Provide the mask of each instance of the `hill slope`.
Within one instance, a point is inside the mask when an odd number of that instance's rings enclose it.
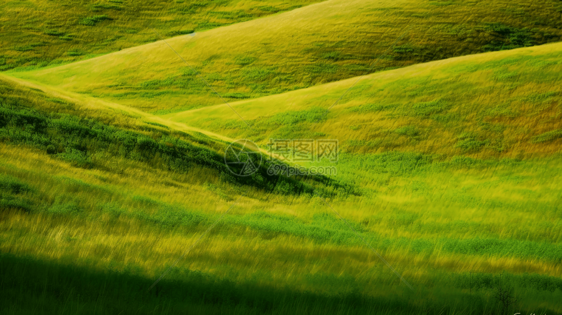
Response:
[[[154,0],[143,1],[123,0],[89,0],[85,1],[61,0],[57,1],[37,0],[9,0],[0,2],[0,30],[2,34],[0,41],[0,71],[23,66],[43,67],[47,65],[70,62],[143,44],[164,38],[199,31],[248,20],[300,7],[315,2],[310,0],[295,1],[269,0],[266,5],[261,1],[245,1],[241,3],[235,0],[219,1],[176,1]]]
[[[562,146],[562,76],[562,44],[551,44],[541,46],[448,59],[374,74],[278,95],[232,103],[232,108],[245,119],[251,128],[241,121],[231,108],[223,105],[166,115],[165,118],[237,138],[248,138],[265,145],[270,138],[283,139],[297,139],[320,138],[339,139],[344,151],[370,153],[398,150],[424,153],[486,157],[494,156],[527,157],[558,152]]]
[[[61,313],[69,309],[86,310],[95,314],[119,313],[152,314],[158,308],[163,314],[220,312],[256,315],[271,310],[281,314],[309,313],[312,309],[323,315],[336,309],[342,314],[419,314],[427,311],[446,314],[500,312],[493,295],[502,284],[512,286],[521,298],[522,310],[560,314],[562,217],[560,209],[561,155],[538,159],[443,159],[431,154],[392,152],[358,155],[343,154],[337,164],[339,186],[332,181],[318,180],[276,182],[271,194],[261,182],[228,181],[221,172],[220,142],[172,132],[163,126],[137,124],[134,117],[122,118],[118,112],[108,116],[106,111],[54,97],[49,89],[43,92],[0,79],[0,262],[3,282],[0,288],[0,307],[3,313]],[[372,251],[373,247],[416,289],[412,293]],[[171,265],[170,271],[152,292],[147,290]],[[347,188],[360,186],[349,194]]]
[[[450,1],[446,2],[411,0],[333,0],[312,5],[281,14],[198,33],[194,36],[182,36],[125,50],[108,55],[59,67],[18,74],[22,77],[47,83],[73,91],[109,99],[147,111],[167,112],[200,107],[224,102],[209,90],[204,81],[229,100],[274,94],[365,74],[383,69],[491,50],[508,49],[556,41],[562,38],[561,3],[557,0],[523,1]],[[168,44],[186,61],[181,60]]]
[[[155,43],[56,68],[10,73],[27,79],[0,74],[0,314],[52,314],[75,313],[102,314],[411,314],[562,314],[562,142],[561,103],[562,43],[461,57],[415,65],[410,64],[474,51],[508,48],[555,39],[540,36],[558,32],[556,1],[360,1],[332,0],[279,15],[169,40],[188,60],[231,99],[275,93],[356,75],[382,53],[380,67],[406,67],[231,104],[250,124],[250,128],[187,70],[165,43]],[[232,177],[223,154],[230,141],[247,137],[265,148],[269,139],[338,139],[341,145],[336,174],[325,176],[273,176],[268,173],[269,160],[252,177]],[[408,44],[400,42],[385,56],[409,18],[418,19]],[[501,304],[507,295],[519,299],[513,309]],[[261,47],[249,56],[244,53],[250,47]],[[436,54],[440,42],[447,53]],[[381,33],[371,33],[376,22]],[[178,112],[182,107],[199,109]]]
[[[75,167],[115,171],[116,160],[125,165],[135,165],[145,170],[180,173],[202,172],[212,180],[273,190],[277,184],[289,188],[286,192],[299,190],[311,192],[306,185],[294,179],[283,176],[269,176],[265,169],[259,169],[250,177],[235,176],[240,167],[226,164],[225,150],[232,140],[222,137],[213,138],[213,134],[198,133],[197,129],[183,128],[177,123],[159,124],[168,122],[161,119],[151,120],[150,115],[126,116],[111,109],[122,109],[106,103],[79,103],[74,99],[65,95],[61,99],[46,89],[47,93],[41,90],[16,83],[0,77],[0,140],[11,145],[47,152],[49,157],[69,162]],[[318,183],[328,183],[331,181],[319,179]]]

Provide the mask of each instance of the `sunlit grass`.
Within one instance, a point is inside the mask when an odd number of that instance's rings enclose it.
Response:
[[[221,1],[167,1],[157,0],[141,1],[123,0],[85,1],[79,2],[67,0],[55,1],[38,0],[40,1],[3,1],[0,5],[0,18],[2,22],[3,42],[0,48],[0,71],[16,68],[34,69],[53,66],[93,57],[152,42],[159,39],[182,35],[187,36],[193,33],[239,22],[246,21],[293,9],[316,2],[307,0],[286,2],[274,0],[269,0],[266,5],[261,1],[247,1],[241,2],[237,0]]]
[[[560,82],[562,47],[559,43],[537,47],[463,57],[408,67],[273,96],[232,103],[233,108],[253,127],[249,128],[226,106],[218,105],[202,109],[165,115],[169,119],[237,138],[248,138],[264,146],[272,139],[338,139],[343,151],[360,154],[395,150],[440,155],[450,158],[459,155],[475,157],[503,157],[522,158],[547,154],[559,151],[560,143],[559,131],[562,112]]]
[[[112,270],[154,279],[184,253],[210,224],[236,200],[236,205],[217,227],[177,265],[167,280],[182,280],[185,269],[230,281],[325,294],[342,294],[354,292],[373,297],[399,297],[404,287],[376,256],[320,199],[303,197],[266,197],[254,192],[243,198],[216,182],[233,200],[226,200],[207,184],[201,186],[199,174],[180,176],[143,169],[142,164],[122,174],[72,168],[66,162],[50,159],[45,153],[4,145],[0,159],[2,173],[30,187],[28,192],[22,191],[19,195],[40,202],[44,210],[27,213],[7,209],[2,211],[2,252],[20,255],[30,255],[46,261],[64,261],[72,258],[74,265],[97,270]],[[390,185],[378,184],[365,186],[371,195],[369,199],[330,200],[332,207],[348,220],[418,291],[422,300],[445,286],[449,287],[449,298],[471,290],[485,297],[494,287],[467,286],[466,273],[489,275],[506,272],[519,279],[526,274],[561,277],[560,255],[557,251],[560,235],[557,200],[559,194],[557,168],[560,164],[558,158],[549,161],[532,161],[517,165],[491,164],[484,169],[495,172],[496,181],[481,176],[484,170],[437,164],[408,173],[389,173]],[[552,311],[557,303],[549,302],[547,291],[538,291],[525,300],[525,307],[549,306]],[[161,220],[163,211],[184,212],[201,218],[190,224]],[[539,195],[527,194],[526,202],[516,203],[522,191],[532,183],[542,193],[554,192],[551,198],[544,199]],[[80,210],[76,212],[52,211],[69,202]],[[522,279],[516,280],[518,291],[533,292],[534,288],[526,288]],[[354,170],[367,175],[376,183],[380,175]],[[450,305],[444,295],[439,305]],[[168,211],[158,204],[172,206]],[[352,177],[349,168],[342,171]],[[543,247],[546,252],[532,252]]]
[[[199,33],[194,36],[182,36],[137,47],[74,64],[26,73],[13,74],[66,89],[99,97],[147,111],[160,114],[224,103],[207,87],[208,83],[226,99],[232,101],[281,93],[406,65],[493,50],[508,49],[557,41],[561,35],[557,10],[550,9],[560,5],[554,0],[504,2],[500,1],[447,2],[437,6],[435,1],[404,0],[397,1],[334,0],[319,3],[288,12]],[[168,44],[184,59],[179,58]]]
[[[410,1],[390,2],[332,0],[283,14],[168,40],[171,45],[230,101],[290,91],[286,93],[231,103],[252,127],[247,126],[185,67],[165,43],[159,42],[60,67],[0,75],[0,271],[0,309],[7,314],[27,313],[242,314],[436,314],[561,313],[562,285],[562,181],[560,80],[562,45],[555,44],[455,58],[397,69],[300,90],[292,90],[362,74],[409,22],[413,26],[408,36],[396,45],[375,70],[483,51],[509,49],[556,40],[555,2],[545,0],[522,6],[520,2],[479,1],[472,3]],[[267,179],[260,173],[248,181],[231,179],[221,161],[228,143],[241,137],[253,140],[265,150],[270,138],[295,139],[339,139],[340,147],[337,177]],[[254,2],[224,2],[220,14],[204,23],[232,23],[290,8],[286,2],[245,14]],[[125,3],[114,1],[92,4],[92,14],[78,16],[80,26],[100,29],[100,36],[126,18],[109,20]],[[185,2],[167,3],[157,25],[181,35],[174,7]],[[503,287],[512,288],[519,303],[502,310],[496,294]],[[201,6],[191,24],[216,13],[215,8]],[[30,15],[31,1],[3,5]],[[43,46],[30,44],[16,49],[25,56]],[[81,58],[81,46],[73,48],[62,60]],[[46,34],[68,41],[61,30],[50,29]],[[166,270],[170,271],[152,291],[147,290]],[[92,48],[96,53],[115,48],[114,44]],[[134,40],[146,40],[148,35],[140,32]],[[220,219],[206,237],[199,238]]]
[[[495,301],[490,295],[496,290],[498,273],[505,272],[525,301],[525,307],[555,309],[559,291],[555,279],[561,275],[560,228],[560,156],[544,149],[542,157],[536,154],[502,157],[457,150],[431,153],[418,146],[399,152],[387,147],[357,153],[349,143],[343,142],[336,180],[357,190],[355,194],[343,194],[325,198],[305,193],[301,195],[268,194],[259,188],[234,186],[223,181],[213,170],[197,167],[186,173],[171,172],[140,161],[108,156],[94,160],[96,167],[87,170],[43,151],[16,144],[3,144],[0,156],[3,192],[2,253],[35,257],[45,262],[72,260],[75,266],[96,270],[110,270],[154,280],[184,252],[230,206],[235,205],[211,234],[179,263],[169,279],[191,281],[181,273],[189,270],[234,283],[265,286],[293,292],[313,292],[324,295],[355,294],[384,301],[397,299],[399,305],[406,305],[404,286],[339,216],[344,217],[357,232],[416,288],[421,305],[432,299],[439,307],[494,309]],[[325,108],[349,86],[350,81],[234,105],[267,137],[279,134],[294,138],[306,128],[319,127],[327,138],[358,137],[336,120],[343,117],[351,126],[361,126],[354,121],[374,115],[393,136],[419,138],[430,128],[446,124],[439,136],[458,129],[433,117],[449,110],[463,111],[466,103],[444,105],[423,95],[432,90],[425,65],[382,73],[360,81],[357,89],[331,112]],[[113,103],[49,87],[5,78],[6,89],[33,108],[92,118],[135,130],[150,127],[143,132],[172,132],[182,125],[168,121],[188,114],[160,118]],[[519,75],[531,76],[537,64],[543,71],[541,78],[528,81],[533,86],[558,77],[544,69],[544,63],[556,72],[557,45],[533,48],[538,57],[522,50],[486,55],[489,60],[472,72],[475,77],[500,74],[502,66],[528,65]],[[541,107],[527,105],[551,103],[558,93],[554,85],[544,86],[544,93],[521,92],[511,96],[520,107],[477,106],[478,112],[513,119],[536,119]],[[422,101],[409,108],[397,93],[394,100],[375,102],[361,106],[362,94],[374,99],[382,90],[387,97],[403,87],[415,86]],[[227,121],[227,127],[215,130],[233,137],[253,136],[251,132],[229,121],[220,107],[195,111],[191,122],[206,122],[196,115],[209,111],[208,116]],[[441,63],[446,66],[431,64],[436,86],[476,61],[471,57]],[[527,135],[529,145],[544,146],[559,140],[541,129]],[[481,141],[470,132],[473,121],[466,119],[454,141]],[[204,142],[187,134],[175,134],[195,144],[222,152],[219,145],[209,138]],[[530,285],[527,277],[540,277],[549,289]],[[452,303],[472,296],[482,304]],[[265,102],[275,109],[268,117],[259,105]],[[479,285],[465,280],[477,274]],[[480,98],[492,90],[482,86]],[[292,100],[289,107],[282,107],[287,96]],[[495,84],[507,84],[505,76]],[[522,57],[505,59],[516,53]],[[29,89],[38,87],[47,93]],[[459,92],[455,87],[449,97]],[[330,89],[327,97],[321,90]]]

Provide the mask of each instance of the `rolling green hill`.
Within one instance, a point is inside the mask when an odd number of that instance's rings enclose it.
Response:
[[[228,137],[216,139],[180,126],[188,115],[157,117],[101,100],[4,76],[0,85],[2,92],[0,123],[0,209],[0,262],[5,275],[0,287],[3,313],[60,313],[69,310],[99,314],[116,313],[152,314],[152,309],[168,315],[187,310],[202,314],[217,312],[256,314],[271,311],[283,314],[305,313],[378,314],[460,313],[493,314],[503,311],[497,297],[498,292],[513,292],[520,300],[517,310],[551,314],[562,313],[559,304],[561,288],[560,213],[562,155],[554,153],[559,140],[551,129],[530,139],[542,152],[511,158],[490,156],[487,145],[479,153],[423,150],[424,146],[395,151],[394,146],[353,151],[348,143],[337,164],[338,174],[329,180],[288,178],[269,186],[253,177],[249,182],[229,180],[219,161]],[[349,80],[276,96],[285,101],[273,102],[274,96],[235,104],[260,133],[258,141],[290,130],[289,137],[319,127],[327,136],[343,136],[332,113],[352,120],[354,99],[361,109],[362,95],[376,96],[381,87],[404,90],[408,82],[429,82],[420,76],[433,74],[436,84],[453,81],[468,86],[459,77],[485,80],[487,72],[505,75],[505,66],[547,94],[554,91],[559,65],[559,44],[459,58],[365,76],[332,111],[310,111],[312,99],[323,99],[329,104],[351,85]],[[201,117],[223,120],[231,127],[215,129],[230,136],[257,136],[233,123],[219,107],[193,111],[194,123],[215,128]],[[448,122],[437,118],[453,108],[412,117],[412,121],[436,128]],[[540,113],[530,118],[545,119],[559,112],[556,100],[547,97]],[[371,248],[384,257],[414,288],[413,292],[390,271]],[[464,125],[451,121],[451,132],[469,131],[475,123],[469,115]],[[182,260],[182,254],[219,220],[219,225]],[[388,108],[371,106],[360,115],[366,118]],[[393,102],[404,116],[419,108]],[[172,269],[153,291],[146,291],[171,265]],[[417,137],[406,128],[396,126],[399,136]],[[421,97],[432,89],[421,84],[417,87]],[[265,118],[265,104],[278,111]],[[492,105],[479,108],[475,113],[487,113]],[[544,70],[538,79],[534,66]],[[449,98],[459,92],[451,88]]]
[[[351,153],[375,153],[394,151],[441,154],[448,157],[463,155],[475,157],[503,157],[522,158],[547,155],[559,152],[562,145],[562,105],[561,101],[562,43],[468,56],[421,64],[272,96],[232,103],[232,108],[221,105],[166,115],[162,117],[239,139],[246,138],[265,146],[270,139],[308,139],[319,138],[338,139],[344,151]],[[242,122],[233,109],[247,121]]]
[[[58,2],[36,1],[3,1],[0,26],[9,36],[0,38],[7,67],[32,65],[0,74],[0,314],[380,314],[405,315],[434,314],[453,315],[562,314],[562,84],[562,43],[546,43],[560,40],[562,2],[557,0],[521,1],[331,0],[276,14],[314,1],[162,1]],[[295,176],[270,174],[270,167],[283,163],[267,157],[269,139],[334,139],[340,141],[337,161],[301,162],[303,167],[330,166],[337,171],[328,175]],[[236,176],[229,167],[235,156],[225,154],[236,138],[256,141],[263,160],[256,173],[246,177]],[[251,19],[245,22],[154,42],[149,30],[152,24],[166,36]],[[33,38],[46,43],[17,51],[12,48]],[[100,44],[98,39],[131,31],[132,37],[124,36]],[[67,56],[72,45],[86,53],[81,56]],[[87,56],[139,45],[94,58]],[[206,83],[231,102],[227,105]]]
[[[175,1],[155,0],[142,1],[126,0],[79,1],[67,0],[50,1],[46,0],[9,0],[0,2],[0,30],[2,34],[0,41],[0,71],[24,66],[31,67],[42,67],[55,64],[66,63],[139,45],[169,37],[191,33],[249,20],[300,7],[316,2],[310,0],[284,1],[280,0],[260,1],[240,1],[236,0],[216,1],[204,1],[182,0]]]
[[[561,12],[562,4],[557,0],[523,1],[467,1],[373,0],[332,0],[308,6],[285,13],[198,33],[194,36],[181,36],[124,50],[111,54],[63,66],[16,74],[21,77],[42,82],[72,91],[99,97],[151,112],[165,113],[223,103],[222,99],[209,89],[207,83],[227,100],[251,98],[279,93],[366,74],[371,72],[456,56],[535,45],[561,40],[562,32]]]
[[[327,182],[319,179],[286,179],[269,187],[253,179],[249,182],[227,180],[217,155],[227,144],[204,136],[174,132],[173,125],[147,125],[143,116],[135,118],[99,107],[87,109],[90,103],[75,103],[40,90],[2,79],[0,110],[0,238],[0,263],[3,274],[0,288],[3,314],[80,312],[152,314],[154,308],[167,315],[188,310],[196,313],[223,312],[243,314],[307,312],[353,314],[417,314],[424,312],[488,314],[502,311],[495,296],[501,287],[516,293],[522,303],[518,310],[560,314],[560,240],[561,156],[521,159],[480,159],[458,156],[448,160],[437,154],[387,152],[372,154],[342,154],[337,165],[339,174]],[[378,258],[365,241],[391,263],[416,291],[410,291]],[[183,259],[179,258],[219,219],[219,225]],[[172,269],[153,291],[146,290],[171,265]]]
[[[137,119],[112,112],[110,107],[92,109],[83,104],[70,102],[38,89],[26,87],[0,77],[1,104],[0,119],[1,128],[0,136],[2,141],[14,145],[21,145],[43,151],[54,158],[69,162],[72,166],[86,169],[115,170],[112,166],[116,163],[115,158],[126,164],[135,163],[143,165],[145,169],[162,170],[177,173],[189,173],[193,169],[214,174],[209,177],[215,180],[219,180],[236,184],[248,185],[276,192],[275,187],[288,186],[290,191],[296,190],[296,184],[301,191],[313,192],[313,187],[288,177],[267,175],[265,164],[253,177],[241,177],[233,175],[238,172],[238,167],[227,167],[224,155],[226,147],[232,140],[225,138],[217,139],[189,129],[187,134],[183,129],[173,128],[178,124],[170,123],[169,126],[150,121],[147,116],[141,116]]]

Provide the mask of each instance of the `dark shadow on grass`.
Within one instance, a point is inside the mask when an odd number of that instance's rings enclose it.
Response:
[[[285,289],[278,289],[247,283],[235,283],[214,278],[206,274],[188,271],[182,272],[180,282],[171,274],[151,290],[147,290],[155,280],[138,276],[126,271],[121,273],[74,266],[70,261],[62,263],[44,261],[29,257],[19,257],[9,254],[0,254],[0,313],[5,314],[172,314],[214,313],[243,314],[261,314],[265,313],[288,314],[314,313],[319,314],[419,314],[420,312],[404,299],[369,298],[354,294],[328,296]]]

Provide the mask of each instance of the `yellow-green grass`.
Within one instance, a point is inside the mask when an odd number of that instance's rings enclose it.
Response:
[[[2,93],[14,94],[15,98],[21,98],[33,103],[35,108],[47,112],[51,111],[59,113],[70,114],[82,118],[91,119],[115,126],[133,130],[145,130],[160,131],[166,133],[171,133],[197,146],[204,142],[206,147],[222,155],[230,144],[237,140],[219,134],[173,121],[120,104],[89,96],[67,91],[40,83],[32,82],[0,74],[0,87],[5,86],[10,90]],[[251,142],[245,144],[250,148],[256,151],[260,151],[267,156],[272,156],[270,152],[262,148],[256,147]]]
[[[445,312],[490,313],[498,307],[494,297],[500,276],[512,283],[522,303],[517,310],[559,312],[561,261],[560,171],[561,155],[523,160],[481,160],[461,158],[443,161],[438,157],[393,152],[383,154],[343,157],[338,166],[338,180],[361,186],[357,195],[339,195],[328,200],[308,194],[269,194],[261,189],[236,185],[221,180],[212,169],[197,167],[186,173],[167,171],[149,164],[105,155],[96,161],[97,168],[84,169],[34,148],[13,142],[1,144],[0,157],[1,212],[0,229],[0,261],[7,270],[20,270],[21,274],[3,277],[8,285],[1,296],[19,307],[40,313],[44,302],[56,313],[90,302],[99,305],[119,303],[119,299],[92,293],[92,288],[104,293],[104,287],[127,287],[133,299],[144,301],[143,291],[228,209],[233,206],[211,233],[178,264],[162,283],[163,297],[152,302],[151,307],[163,307],[167,302],[178,307],[186,300],[160,300],[174,295],[168,287],[176,283],[199,288],[206,282],[197,277],[197,272],[216,285],[197,293],[213,298],[204,306],[234,305],[239,298],[256,304],[260,297],[248,292],[268,292],[270,298],[280,292],[284,294],[316,294],[329,300],[354,294],[366,299],[371,312],[383,311],[415,314],[428,309]],[[29,92],[23,87],[12,94],[33,107],[57,112],[65,109],[73,113],[73,104],[61,104]],[[353,230],[355,229],[416,289],[411,293]],[[82,268],[77,273],[95,273],[94,286],[72,282],[73,273],[59,285],[60,277],[73,268]],[[295,309],[322,307],[315,300],[306,298],[305,305],[289,307],[277,301],[270,306],[283,313],[294,313]],[[39,268],[41,286],[30,288],[34,268]],[[53,293],[67,302],[57,304],[47,303]],[[149,304],[142,303],[131,312],[142,313]],[[140,277],[138,281],[115,280],[130,276]],[[345,312],[353,312],[352,306],[343,302]],[[95,313],[108,313],[106,305]],[[341,214],[353,228],[338,218]],[[235,291],[222,281],[235,285]],[[128,306],[120,304],[118,313]]]
[[[18,94],[22,94],[33,100],[34,104],[45,111],[51,111],[64,112],[105,122],[117,126],[136,129],[144,127],[148,124],[157,129],[161,126],[176,131],[186,133],[192,136],[201,137],[201,136],[221,141],[225,143],[230,143],[235,140],[225,136],[165,119],[159,116],[154,115],[117,103],[76,93],[66,91],[62,89],[39,83],[31,82],[0,74],[0,83],[8,85],[16,89]],[[60,106],[61,102],[70,104],[73,106]]]
[[[392,184],[383,184],[368,198],[352,198],[329,201],[334,209],[347,219],[415,288],[416,294],[410,298],[402,284],[329,208],[319,198],[270,196],[250,191],[245,198],[227,185],[208,177],[204,172],[178,175],[127,163],[123,175],[108,171],[77,169],[44,153],[3,143],[0,158],[2,179],[13,178],[31,188],[22,196],[37,201],[44,209],[28,213],[2,208],[0,252],[22,257],[32,257],[46,263],[61,263],[100,272],[109,271],[134,275],[154,280],[169,266],[225,211],[236,201],[235,206],[216,228],[173,269],[163,282],[189,280],[190,273],[196,272],[240,285],[252,285],[332,296],[351,292],[388,301],[398,299],[405,305],[413,300],[427,306],[432,298],[441,308],[454,307],[453,299],[466,300],[474,298],[493,309],[495,286],[485,282],[502,271],[514,281],[523,310],[547,309],[549,314],[559,312],[560,291],[548,291],[562,275],[560,267],[560,210],[557,201],[560,197],[560,157],[549,160],[527,162],[519,165],[496,165],[481,170],[455,166],[429,172],[413,172],[409,175],[391,174],[389,180]],[[173,218],[186,214],[201,219],[191,222],[177,222],[166,220],[166,212]],[[59,293],[71,303],[79,303],[70,295],[72,287]],[[547,285],[547,289],[530,282],[537,277]],[[35,305],[36,300],[27,298],[28,305]],[[470,271],[476,280],[470,285]],[[457,307],[464,309],[468,304],[460,303]],[[32,281],[21,274],[21,281]],[[95,293],[84,300],[98,297]]]
[[[256,187],[268,191],[275,189],[274,193],[314,193],[316,184],[324,187],[322,195],[334,195],[327,190],[327,186],[335,185],[332,189],[343,186],[327,178],[310,178],[313,187],[301,181],[283,176],[279,177],[267,174],[265,165],[270,162],[263,162],[264,167],[248,178],[233,175],[240,167],[232,166],[226,167],[225,161],[231,161],[232,155],[225,156],[224,153],[230,142],[210,137],[203,133],[196,132],[187,128],[190,133],[183,132],[181,128],[174,128],[174,122],[169,126],[147,120],[145,116],[140,115],[141,121],[107,111],[113,107],[106,107],[103,102],[99,109],[94,110],[99,104],[94,102],[93,106],[89,103],[71,103],[74,99],[65,95],[58,98],[41,90],[0,80],[0,140],[16,144],[23,144],[44,151],[56,158],[68,161],[82,168],[119,169],[124,170],[121,166],[106,163],[108,158],[140,162],[150,168],[186,173],[198,168],[212,170],[213,175],[203,175],[219,178],[223,181]]]
[[[194,36],[180,36],[107,55],[58,67],[16,74],[21,77],[35,80],[76,92],[88,94],[159,114],[223,103],[222,99],[208,88],[207,83],[228,101],[269,95],[367,74],[371,72],[449,57],[472,54],[488,50],[499,50],[557,41],[562,35],[560,28],[560,2],[555,0],[527,1],[457,1],[383,0],[333,0],[315,4],[280,14],[198,33]]]
[[[0,261],[4,267],[2,298],[8,314],[23,308],[30,313],[140,313],[217,312],[259,313],[275,311],[288,314],[339,311],[343,314],[388,313],[452,313],[497,314],[496,294],[499,281],[511,282],[520,301],[515,311],[560,314],[562,268],[560,198],[562,157],[556,153],[559,142],[555,118],[560,116],[558,80],[560,45],[548,45],[529,49],[474,56],[400,69],[366,77],[330,112],[325,111],[355,80],[346,81],[233,105],[257,130],[245,129],[226,105],[159,118],[122,105],[39,83],[2,76],[3,81],[21,85],[16,96],[43,110],[68,113],[132,128],[145,127],[144,120],[189,133],[210,128],[222,143],[243,136],[265,145],[270,136],[340,138],[345,152],[338,163],[338,180],[357,187],[357,195],[342,194],[326,200],[309,194],[269,194],[259,189],[227,183],[211,170],[198,167],[187,173],[177,173],[134,161],[104,156],[96,168],[84,170],[29,146],[0,143],[0,184],[13,190],[1,192]],[[449,129],[456,141],[486,141],[462,134],[479,132],[478,113],[500,115],[484,123],[507,125],[503,134],[508,144],[515,127],[527,124],[531,131],[523,144],[516,143],[505,153],[494,153],[487,143],[478,153],[438,144]],[[402,127],[413,125],[441,132],[434,150],[425,145],[387,146],[377,149],[347,140],[370,140],[369,130],[348,130],[337,122],[338,117],[350,126],[364,118],[414,141],[428,141]],[[416,103],[432,104],[438,86],[445,100],[455,101],[459,88],[449,82],[456,80],[478,92],[485,105],[467,102],[414,116]],[[225,211],[234,205],[218,226],[165,277],[154,294],[146,295],[146,289]],[[343,296],[342,309],[325,307],[314,298],[297,298],[302,305],[270,300],[266,307],[252,307],[258,300],[289,294],[316,294],[332,302]],[[332,209],[346,219],[416,289],[414,294],[408,290]],[[488,92],[492,89],[511,92],[510,97],[526,97],[506,109],[493,103],[506,97]],[[12,206],[4,201],[26,200],[34,205],[28,213]],[[207,296],[202,303],[188,301],[178,290],[194,297]],[[366,298],[366,309],[357,308],[356,297]],[[476,115],[459,121],[451,112]],[[119,297],[122,291],[131,292],[125,304]],[[353,110],[373,103],[362,113]],[[89,282],[79,276],[94,273]],[[467,88],[461,98],[470,100]],[[184,122],[203,128],[185,127]]]
[[[169,37],[187,34],[253,19],[296,8],[316,2],[311,0],[284,1],[280,0],[258,1],[242,1],[236,0],[218,1],[174,1],[152,0],[145,1],[123,0],[82,1],[62,0],[58,1],[36,0],[11,0],[0,3],[0,27],[2,34],[0,49],[0,71],[17,67],[37,68],[89,58]]]
[[[541,46],[460,57],[397,69],[282,94],[232,103],[230,108],[224,104],[162,116],[165,118],[239,139],[250,139],[265,147],[271,139],[338,139],[343,153],[377,153],[391,151],[412,152],[441,155],[444,159],[459,155],[477,157],[500,157],[523,158],[560,152],[562,141],[562,105],[561,100],[562,44],[550,44]],[[242,121],[234,111],[247,121]]]

